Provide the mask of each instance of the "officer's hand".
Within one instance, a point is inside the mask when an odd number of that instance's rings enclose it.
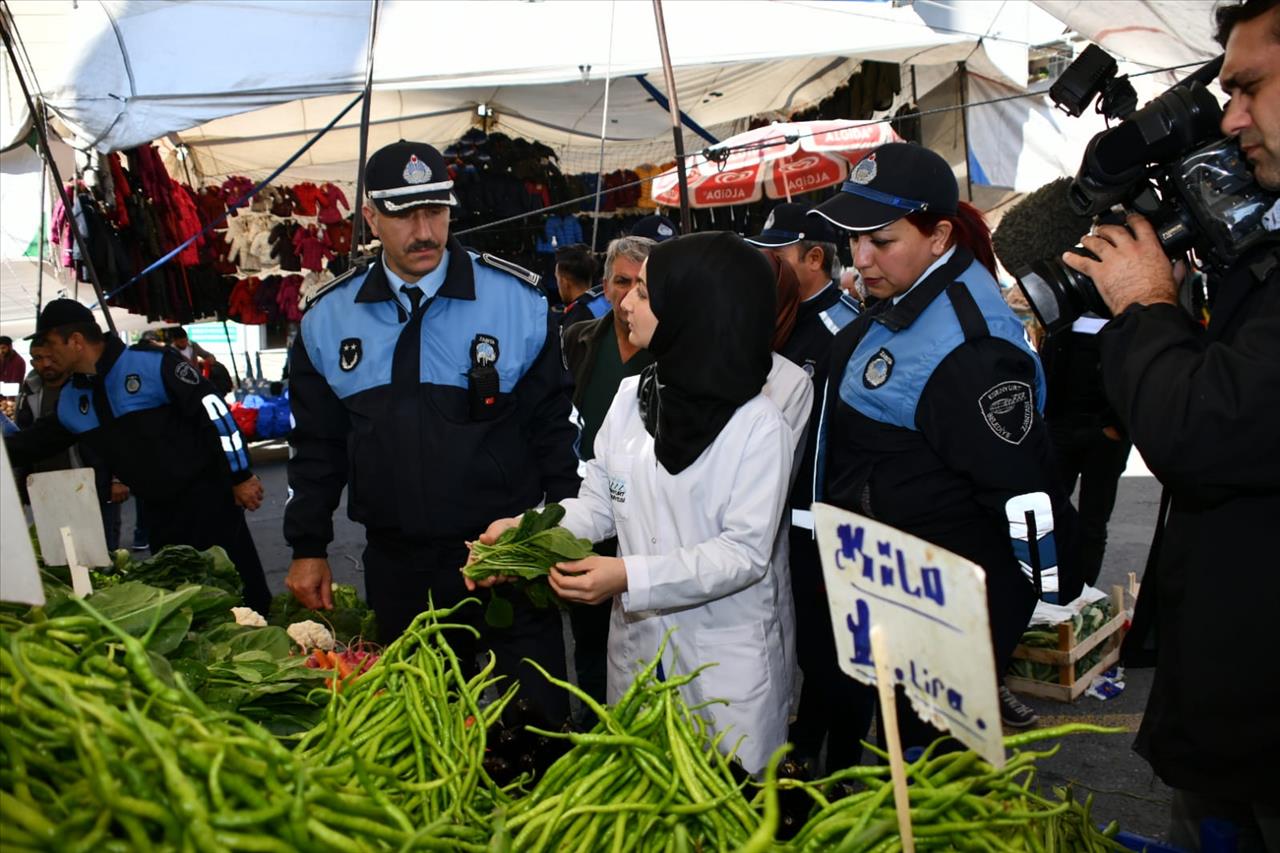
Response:
[[[1092,278],[1098,291],[1115,316],[1134,304],[1147,305],[1159,303],[1177,304],[1177,294],[1171,262],[1166,256],[1150,223],[1141,215],[1131,214],[1127,219],[1128,227],[1113,225],[1098,226],[1094,234],[1082,238],[1081,245],[1099,257],[1096,261],[1071,252],[1064,253],[1062,260],[1067,266]]]
[[[291,562],[285,583],[286,587],[306,608],[316,610],[333,610],[332,591],[332,574],[326,558],[299,558]]]
[[[627,590],[627,577],[624,559],[615,557],[592,556],[581,560],[558,563],[552,569],[549,576],[550,586],[562,599],[590,604],[597,604]]]
[[[126,485],[114,479],[111,484],[109,502],[115,504],[122,503],[128,499],[130,495],[130,490]]]
[[[520,518],[516,517],[499,519],[490,524],[477,540],[481,543],[487,545],[493,545],[504,531],[519,525]],[[479,580],[472,580],[464,575],[463,580],[468,591],[474,591],[480,588],[488,588],[501,583],[511,582],[512,578],[504,575],[498,575]],[[468,542],[469,553],[467,565],[475,561],[475,555],[472,549],[473,543]]]
[[[233,493],[236,504],[250,511],[255,511],[261,506],[264,494],[261,479],[254,475],[234,486]]]

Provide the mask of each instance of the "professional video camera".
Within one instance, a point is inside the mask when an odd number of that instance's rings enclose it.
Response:
[[[1212,60],[1135,112],[1136,95],[1125,77],[1116,77],[1117,63],[1103,50],[1091,44],[1068,68],[1048,92],[1056,105],[1076,117],[1097,97],[1099,111],[1109,119],[1124,120],[1091,138],[1069,195],[1073,209],[1100,222],[1122,222],[1125,212],[1138,212],[1150,220],[1166,253],[1172,258],[1194,250],[1201,265],[1211,271],[1225,269],[1250,248],[1274,237],[1262,228],[1262,219],[1279,197],[1259,187],[1235,140],[1223,137],[1219,129],[1222,111],[1206,86],[1221,69],[1222,57]],[[1051,333],[1067,328],[1083,313],[1112,316],[1090,278],[1052,258],[1013,271],[1038,320]],[[1078,246],[1072,251],[1096,259],[1090,251]]]

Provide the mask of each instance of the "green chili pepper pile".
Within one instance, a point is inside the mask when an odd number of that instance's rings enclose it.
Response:
[[[1101,832],[1089,817],[1092,795],[1083,805],[1075,801],[1068,789],[1055,789],[1051,800],[1034,789],[1035,761],[1055,755],[1059,745],[1040,752],[1020,749],[1032,743],[1085,732],[1114,733],[1122,730],[1082,724],[1073,724],[1006,737],[1004,746],[1015,751],[999,771],[971,751],[934,754],[940,740],[906,767],[913,833],[917,849],[1067,851],[1107,851],[1127,849],[1111,839],[1119,830],[1114,823]],[[776,849],[791,851],[901,851],[902,846],[887,765],[854,767],[813,783],[785,780],[767,784],[763,796],[776,800],[778,788],[803,790],[815,802],[812,814],[793,839]],[[835,789],[845,796],[829,800],[823,792]],[[848,782],[860,783],[863,789],[849,795]]]
[[[511,850],[525,851],[669,849],[734,850],[743,846],[761,824],[719,748],[724,733],[710,738],[705,721],[681,701],[678,688],[696,675],[660,681],[654,676],[662,649],[615,706],[606,709],[572,684],[550,679],[579,697],[598,716],[598,724],[588,733],[563,733],[535,730],[544,736],[567,738],[574,746],[552,765],[527,797],[517,800],[507,811],[505,829],[512,835]]]
[[[478,632],[469,626],[444,622],[459,607],[475,602],[469,599],[452,609],[424,613],[388,648],[370,670],[333,697],[324,720],[299,741],[295,754],[317,767],[350,765],[356,773],[346,784],[353,794],[367,793],[405,830],[442,821],[457,824],[449,831],[477,842],[482,850],[488,839],[487,824],[494,809],[510,800],[483,769],[488,732],[517,691],[515,684],[482,709],[480,696],[503,679],[491,676],[495,663],[491,652],[486,666],[469,680],[445,638],[446,631]],[[464,827],[481,828],[469,832]]]
[[[291,748],[261,725],[233,711],[211,707],[148,646],[163,636],[161,610],[149,628],[125,627],[105,617],[89,600],[50,618],[37,608],[22,616],[0,611],[0,817],[4,850],[345,851],[402,850],[518,851],[561,850],[885,851],[901,849],[888,770],[883,766],[853,768],[813,783],[778,777],[779,749],[760,784],[748,779],[726,754],[725,733],[713,734],[699,709],[686,707],[678,691],[694,674],[661,680],[655,675],[661,651],[614,706],[603,707],[568,683],[550,679],[589,705],[599,722],[586,734],[528,729],[537,736],[567,740],[570,749],[525,791],[526,774],[504,788],[485,771],[489,735],[517,688],[500,689],[491,661],[470,679],[445,638],[452,632],[474,630],[448,621],[456,609],[424,612],[360,679],[315,694],[328,699],[323,718]],[[1028,750],[1029,744],[1073,733],[1115,731],[1077,724],[1006,738],[1014,754],[1000,771],[970,752],[938,754],[933,747],[908,767],[911,820],[919,849],[1086,851],[1122,850],[1090,821],[1089,808],[1060,788],[1046,796],[1034,786],[1035,763],[1055,752]],[[785,827],[779,800],[807,798],[794,825]]]

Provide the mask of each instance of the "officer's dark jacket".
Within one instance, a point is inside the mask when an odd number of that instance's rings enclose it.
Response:
[[[1172,501],[1145,574],[1125,655],[1131,658],[1131,643],[1154,626],[1157,667],[1136,747],[1166,784],[1219,797],[1272,803],[1280,802],[1280,782],[1274,760],[1280,753],[1280,685],[1273,650],[1280,580],[1275,531],[1280,516],[1280,250],[1273,247],[1244,258],[1218,284],[1206,330],[1176,305],[1132,306],[1098,332],[1106,393],[1153,474]]]
[[[968,558],[985,568],[997,666],[1002,666],[1026,626],[1035,602],[1035,592],[1018,563],[1029,552],[1026,540],[1012,540],[1009,514],[1023,518],[1026,507],[1036,511],[1037,541],[1042,568],[1058,564],[1054,535],[1044,535],[1052,522],[1065,531],[1066,502],[1057,483],[1047,433],[1039,411],[1044,399],[1044,379],[1021,325],[1001,297],[997,283],[969,252],[958,247],[952,257],[899,300],[878,303],[836,336],[818,442],[818,498],[891,525]],[[1065,553],[1060,578],[1067,601],[1078,593],[1078,582],[1070,577]]]
[[[565,306],[561,316],[561,327],[565,329],[576,323],[600,318],[611,311],[611,305],[600,288],[595,288],[585,292],[571,303]]]
[[[798,509],[809,509],[812,501],[812,485],[816,427],[820,416],[823,391],[828,375],[832,342],[835,335],[857,317],[860,311],[856,303],[835,284],[831,282],[823,291],[798,305],[796,320],[792,333],[778,353],[806,371],[814,383],[814,400],[799,470],[793,478],[793,486],[789,506]]]
[[[307,310],[290,353],[293,458],[289,462],[290,501],[285,512],[285,535],[297,558],[323,556],[332,537],[332,514],[346,485],[349,516],[374,534],[417,541],[474,537],[495,519],[577,493],[575,429],[570,420],[570,378],[561,361],[559,329],[533,274],[490,257],[471,254],[451,237],[448,269],[440,290],[412,319],[392,294],[380,258],[334,282]],[[474,401],[467,373],[490,354],[497,355],[498,392]]]
[[[222,397],[192,365],[175,352],[146,345],[127,346],[110,334],[94,376],[74,375],[62,389],[55,417],[39,418],[32,427],[5,439],[16,464],[28,464],[79,442],[105,460],[113,474],[141,498],[148,500],[165,500],[203,483],[242,482],[252,474],[246,448]]]

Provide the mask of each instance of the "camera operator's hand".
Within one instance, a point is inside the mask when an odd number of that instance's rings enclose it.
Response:
[[[1098,256],[1096,261],[1070,251],[1062,256],[1063,264],[1093,279],[1098,291],[1115,316],[1133,304],[1149,305],[1159,303],[1177,304],[1177,291],[1171,262],[1166,256],[1150,223],[1142,215],[1132,214],[1127,217],[1128,227],[1116,225],[1101,225],[1093,234],[1082,238],[1081,245]]]

